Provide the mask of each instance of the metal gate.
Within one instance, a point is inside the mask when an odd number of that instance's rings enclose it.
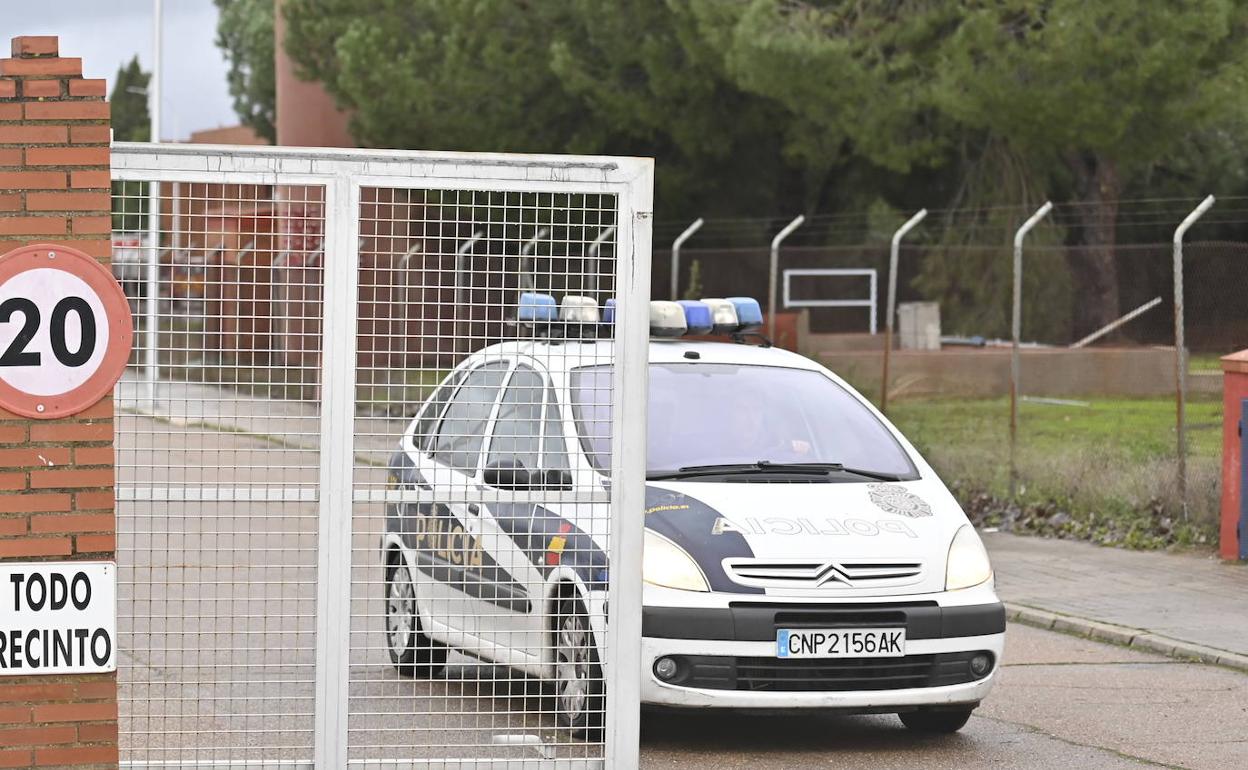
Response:
[[[113,147],[114,235],[139,256],[116,264],[136,311],[136,353],[117,391],[120,741],[123,767],[393,768],[435,766],[636,766],[637,756],[644,427],[652,165],[638,159],[118,144]],[[586,377],[606,393],[576,383],[583,367],[612,367],[610,377]]]

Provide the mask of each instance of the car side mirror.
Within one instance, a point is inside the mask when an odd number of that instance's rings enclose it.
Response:
[[[483,480],[486,485],[499,489],[512,490],[527,490],[533,488],[535,478],[518,460],[500,460],[488,465],[483,472]]]

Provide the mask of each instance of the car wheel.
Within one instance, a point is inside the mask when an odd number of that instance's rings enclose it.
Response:
[[[958,731],[967,723],[973,711],[973,707],[961,709],[921,710],[910,712],[904,712],[897,715],[906,727],[917,732],[940,734],[950,734]]]
[[[385,614],[387,647],[391,661],[401,675],[425,678],[439,675],[445,667],[447,651],[445,646],[429,638],[421,632],[420,622],[416,607],[414,584],[408,568],[401,560],[398,564],[393,564],[387,568],[385,584]]]
[[[589,734],[602,727],[605,701],[602,673],[595,640],[582,604],[576,599],[565,599],[559,603],[553,625],[555,675],[554,682],[554,710],[561,726]]]

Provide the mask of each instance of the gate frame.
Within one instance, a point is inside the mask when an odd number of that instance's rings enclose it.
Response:
[[[387,764],[386,760],[348,760],[354,436],[358,304],[360,191],[365,187],[615,194],[617,203],[616,286],[617,315],[612,386],[617,398],[613,415],[610,559],[606,654],[602,669],[606,687],[604,763],[607,767],[633,768],[639,764],[642,521],[631,513],[644,509],[646,420],[625,420],[625,415],[644,414],[647,405],[649,313],[627,311],[648,304],[653,206],[653,159],[644,158],[210,145],[116,143],[112,145],[112,181],[146,181],[157,194],[160,184],[182,182],[322,187],[324,191],[324,271],[322,305],[320,493],[318,505],[314,735],[313,767],[326,768]],[[469,766],[472,760],[456,760],[454,764]]]

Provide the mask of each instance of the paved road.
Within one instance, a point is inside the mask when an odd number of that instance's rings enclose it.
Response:
[[[909,768],[1125,768],[1157,766],[1218,769],[1248,767],[1248,676],[1216,667],[1188,663],[1023,626],[1011,626],[1007,633],[1006,663],[997,687],[960,734],[943,737],[923,737],[908,733],[894,716],[839,717],[821,716],[780,717],[656,714],[643,718],[643,768],[749,768],[753,770],[791,770],[795,768],[871,768],[877,770]]]
[[[314,680],[317,505],[305,499],[282,502],[123,501],[119,518],[120,611],[123,760],[295,759],[310,756]],[[1024,627],[1011,627],[1001,684],[961,734],[942,738],[912,736],[891,716],[866,717],[646,714],[643,723],[643,765],[648,768],[756,768],[857,767],[888,768],[1067,767],[1118,768],[1154,763],[1193,768],[1248,767],[1248,676]],[[355,510],[349,725],[354,757],[537,756],[537,748],[497,743],[531,735],[559,756],[592,755],[594,750],[553,728],[549,716],[524,712],[548,706],[539,688],[503,669],[457,657],[444,678],[424,683],[398,677],[386,660],[381,633],[376,536],[381,524],[375,505]],[[123,483],[172,487],[316,488],[316,471],[307,450],[254,437],[125,416],[121,449]]]

